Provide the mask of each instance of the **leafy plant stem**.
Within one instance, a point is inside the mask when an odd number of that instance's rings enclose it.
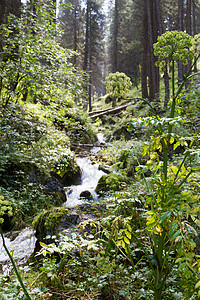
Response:
[[[163,159],[164,159],[163,164],[163,169],[164,179],[165,185],[167,181],[167,177],[168,161],[168,145],[166,141],[164,141],[163,144],[164,144],[164,148]]]
[[[177,179],[181,169],[185,162],[189,154],[189,152],[186,152],[185,156],[184,156],[183,160],[182,160],[177,172],[176,173],[173,184],[174,185]]]
[[[146,187],[148,191],[148,193],[150,193],[150,189],[145,176],[143,170],[141,170],[144,182],[145,182]],[[134,147],[132,147],[133,151],[135,155],[136,160],[138,164],[139,167],[140,163],[137,157],[136,152]]]
[[[189,177],[193,171],[194,170],[190,170],[190,171],[184,178],[180,183],[178,186],[179,189],[186,181]]]

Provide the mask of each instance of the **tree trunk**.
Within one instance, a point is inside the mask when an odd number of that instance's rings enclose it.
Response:
[[[186,34],[187,32],[190,36],[192,33],[192,24],[191,19],[192,11],[191,0],[187,0],[186,5]],[[185,71],[186,75],[189,71],[191,66],[191,61],[188,61],[188,63],[186,67],[186,73]],[[189,83],[188,79],[185,84],[186,88],[188,88],[189,84]]]
[[[165,93],[164,107],[166,108],[169,100],[170,95],[169,82],[169,77],[168,73],[167,66],[165,67],[164,76]],[[157,21],[157,26],[159,31],[159,35],[162,35],[163,33],[163,29],[161,17],[160,2],[159,0],[155,0],[156,9]]]
[[[88,34],[89,34],[88,38],[89,44],[88,42],[89,46],[89,69],[88,67],[89,75],[89,79],[88,94],[88,98],[89,112],[93,111],[92,110],[92,55],[91,46],[92,48],[91,41],[91,10],[89,13],[89,27]]]
[[[191,4],[191,0],[187,0],[186,5],[186,32],[191,35],[192,33],[192,28],[191,23],[192,25],[191,19],[191,15],[192,9],[190,8],[192,8]]]
[[[182,31],[184,30],[183,25],[183,19],[184,11],[183,9],[184,5],[183,0],[179,0],[178,3],[178,31]],[[178,84],[180,85],[182,83],[184,74],[184,67],[181,61],[178,61]]]
[[[193,35],[194,37],[197,33],[196,26],[196,7],[195,0],[192,0],[192,10],[193,24]],[[194,72],[197,72],[197,65],[195,62],[194,68]]]
[[[7,17],[8,19],[9,14],[13,14],[18,17],[20,17],[21,0],[0,0],[0,24],[3,24],[7,22]]]
[[[88,55],[89,47],[88,49],[89,37],[89,14],[90,0],[87,0],[86,18],[86,28],[85,43],[84,55],[83,70],[85,70],[86,71],[88,67]]]
[[[74,7],[74,38],[73,45],[74,43],[73,50],[76,51],[77,51],[77,1]],[[77,57],[78,56],[74,55],[74,65],[76,65]]]
[[[148,94],[147,77],[147,70],[148,60],[147,56],[148,40],[148,33],[147,35],[148,30],[147,21],[146,23],[147,17],[147,13],[145,4],[144,5],[143,25],[143,38],[142,36],[143,44],[142,62],[141,67],[141,72],[142,90],[142,98],[146,99],[148,98]]]
[[[156,92],[156,74],[155,59],[153,49],[153,35],[152,8],[152,1],[148,0],[146,0],[147,15],[148,31],[148,40],[149,48],[148,46],[149,62],[149,99],[151,102],[154,98],[155,100]]]
[[[112,71],[113,73],[117,72],[118,68],[118,40],[117,42],[118,36],[118,0],[115,0],[115,6],[114,10],[115,8],[114,15],[114,29],[113,46],[113,56]]]

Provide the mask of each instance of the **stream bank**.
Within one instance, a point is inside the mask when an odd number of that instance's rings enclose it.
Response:
[[[88,218],[94,218],[99,214],[96,214],[98,210],[96,206],[91,209],[90,204],[87,204],[87,202],[95,202],[98,197],[95,191],[95,189],[99,180],[105,173],[101,170],[99,170],[99,166],[93,163],[88,156],[96,157],[95,156],[105,142],[104,138],[102,134],[98,134],[98,143],[92,149],[85,151],[82,157],[76,157],[77,163],[81,170],[81,177],[79,181],[74,184],[70,186],[65,187],[66,199],[62,207],[65,208],[70,208],[71,212],[65,216],[66,217],[62,220],[62,224],[60,228],[58,227],[61,231],[65,229],[65,226],[75,226],[81,222],[82,220],[86,220]],[[37,241],[37,244],[46,236],[47,231],[45,227],[42,234],[42,230],[35,235],[35,231],[31,228],[26,227],[22,231],[14,232],[9,232],[4,234],[6,245],[10,251],[14,251],[14,258],[17,260],[18,264],[24,264],[33,252],[35,248],[36,242]],[[0,273],[8,274],[11,269],[9,259],[6,254],[1,240],[0,241]],[[95,209],[96,213],[93,213]],[[39,238],[38,242],[37,238]]]

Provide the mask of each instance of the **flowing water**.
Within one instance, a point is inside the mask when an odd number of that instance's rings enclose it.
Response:
[[[98,170],[98,165],[94,164],[92,164],[89,158],[85,157],[77,157],[77,162],[80,167],[82,172],[81,175],[81,181],[80,185],[71,185],[70,188],[66,188],[66,196],[67,200],[64,204],[65,207],[72,207],[84,203],[82,202],[86,200],[82,200],[81,201],[80,196],[82,192],[88,192],[91,194],[92,198],[93,201],[97,199],[97,195],[94,191],[97,185],[98,181],[101,177],[101,176],[105,174],[103,171]]]
[[[98,169],[98,165],[96,164],[92,164],[91,160],[87,157],[77,157],[76,160],[81,169],[81,183],[78,185],[72,185],[69,187],[65,188],[66,192],[66,196],[67,200],[64,204],[65,207],[73,207],[77,205],[81,204],[86,201],[82,199],[81,201],[80,196],[82,192],[89,192],[93,201],[97,200],[97,194],[95,193],[95,189],[99,180],[105,173],[102,171]],[[93,154],[95,154],[101,149],[100,145],[106,145],[104,137],[102,133],[98,133],[97,135],[98,139],[98,145],[94,147],[89,151]]]
[[[8,250],[13,252],[13,256],[18,265],[22,265],[25,264],[30,255],[33,253],[35,246],[36,240],[35,233],[33,229],[27,227],[21,231],[15,232],[11,232],[4,234],[5,243]],[[11,267],[9,258],[3,246],[2,240],[0,237],[0,273],[7,274],[9,274]]]
[[[84,203],[80,198],[81,193],[86,191],[90,193],[94,202],[97,198],[97,196],[94,190],[95,190],[98,181],[103,174],[105,174],[104,172],[99,170],[97,164],[92,164],[91,160],[87,157],[77,157],[77,162],[80,167],[82,172],[81,179],[81,183],[78,185],[73,185],[65,188],[67,201],[63,205],[67,207],[71,207]],[[6,245],[9,251],[13,251],[13,257],[17,260],[18,264],[25,264],[29,256],[33,253],[36,241],[33,229],[29,228],[26,228],[19,232],[11,232],[4,235]],[[0,273],[9,274],[11,267],[9,259],[7,255],[3,246],[2,240],[0,237]],[[103,136],[100,132],[98,135],[98,143],[102,145],[106,143]],[[96,154],[100,149],[97,144],[97,147],[92,148],[91,151],[92,154]]]

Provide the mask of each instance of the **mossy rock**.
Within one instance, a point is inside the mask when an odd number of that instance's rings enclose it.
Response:
[[[101,195],[103,193],[110,191],[118,191],[124,188],[124,187],[129,181],[128,177],[127,177],[120,174],[109,173],[111,174],[104,175],[100,178],[96,188],[95,190],[97,194]]]
[[[36,231],[35,235],[37,239],[35,247],[35,253],[40,250],[41,246],[40,247],[40,242],[50,243],[54,240],[45,238],[49,235],[51,236],[56,234],[56,228],[64,216],[68,213],[68,209],[62,207],[60,208],[55,208],[51,210],[47,210],[43,212],[36,216],[32,223],[33,227]]]
[[[62,177],[61,180],[64,186],[69,186],[73,184],[77,184],[76,183],[81,181],[81,170],[79,166],[76,163],[70,167]]]
[[[34,253],[38,252],[41,249],[40,242],[47,244],[53,243],[55,242],[54,237],[59,235],[62,232],[73,229],[74,232],[75,228],[79,233],[83,234],[88,233],[87,234],[91,232],[91,227],[89,221],[84,229],[77,228],[81,221],[82,222],[89,220],[99,219],[105,212],[106,209],[105,204],[96,203],[92,204],[84,204],[71,208],[55,208],[51,210],[47,210],[43,212],[36,216],[32,223],[33,228],[36,230],[36,235],[35,233],[37,239],[35,248]]]

